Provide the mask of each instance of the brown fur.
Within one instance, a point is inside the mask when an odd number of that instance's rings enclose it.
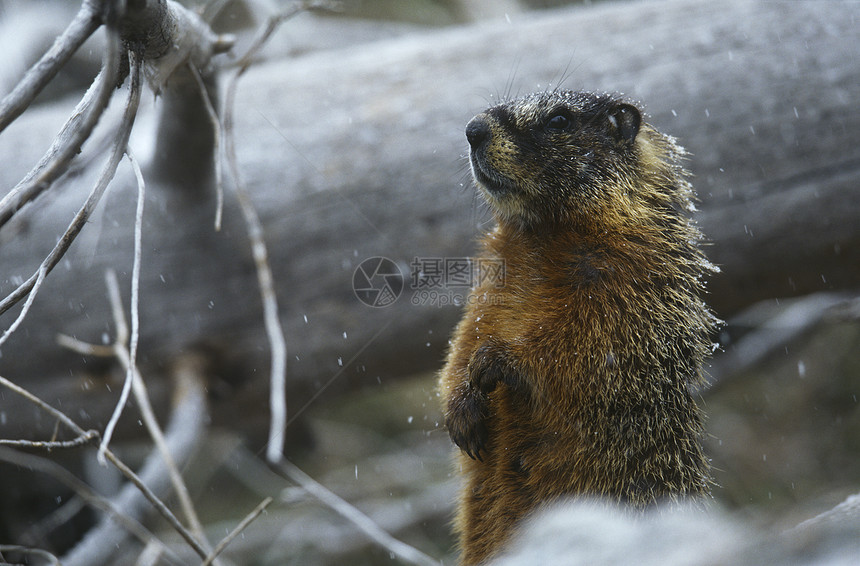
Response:
[[[457,327],[440,383],[450,436],[462,450],[458,462],[465,480],[456,519],[464,565],[482,564],[504,547],[518,521],[539,506],[565,496],[595,497],[640,510],[660,500],[677,501],[709,493],[708,463],[701,449],[702,417],[690,390],[702,381],[701,364],[712,348],[709,337],[716,320],[698,296],[702,274],[713,269],[697,246],[700,235],[682,211],[692,209],[692,190],[678,161],[683,152],[672,140],[641,121],[639,109],[612,96],[563,91],[534,94],[490,109],[474,118],[467,127],[473,173],[496,218],[497,226],[483,238],[479,258],[504,260],[505,285],[486,280],[473,289],[463,319]]]

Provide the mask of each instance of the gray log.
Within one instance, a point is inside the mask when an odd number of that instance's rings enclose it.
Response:
[[[467,257],[488,217],[469,184],[462,128],[469,118],[500,97],[556,86],[621,92],[643,102],[655,127],[676,136],[691,153],[689,162],[701,200],[699,222],[712,243],[708,254],[723,270],[711,281],[709,302],[725,317],[761,299],[857,286],[860,261],[860,127],[856,3],[709,1],[680,0],[654,3],[618,3],[517,17],[511,21],[418,34],[350,49],[322,51],[258,66],[242,78],[236,112],[239,162],[266,229],[290,351],[291,412],[294,416],[320,388],[438,368],[459,308],[411,305],[411,259]],[[238,208],[229,197],[223,231],[213,232],[214,200],[206,186],[149,186],[142,288],[142,361],[152,367],[196,343],[214,347],[224,359],[229,397],[212,411],[216,419],[254,429],[263,425],[268,362],[255,276]],[[94,396],[68,375],[102,367],[60,350],[54,342],[57,331],[95,342],[111,331],[102,273],[109,266],[128,276],[135,188],[128,175],[114,186],[103,213],[75,245],[67,262],[50,276],[25,324],[2,350],[0,373],[56,400],[88,407],[81,426],[97,426],[115,394]],[[30,207],[24,219],[0,231],[0,294],[9,293],[17,277],[29,277],[80,201],[89,172],[69,179],[67,189]],[[55,131],[68,107],[29,111],[0,137],[0,186],[11,187]],[[370,308],[358,301],[352,290],[352,274],[361,261],[374,255],[393,259],[406,277],[406,289],[393,307]],[[14,415],[1,397],[0,410],[9,412],[2,436],[24,437],[33,418]],[[155,136],[143,115],[131,146],[143,155]],[[16,310],[4,315],[2,328],[9,326]],[[464,289],[438,289],[445,298]]]

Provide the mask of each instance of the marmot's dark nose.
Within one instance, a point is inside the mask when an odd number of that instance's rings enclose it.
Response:
[[[479,147],[489,139],[491,134],[490,125],[483,116],[476,116],[466,125],[466,136],[470,145],[473,150]]]

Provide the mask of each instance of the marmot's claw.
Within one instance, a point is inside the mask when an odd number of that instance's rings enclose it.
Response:
[[[486,422],[488,414],[488,400],[487,395],[466,386],[461,388],[450,400],[446,417],[446,425],[453,442],[471,458],[479,461],[483,461],[481,452],[486,448],[488,433]]]
[[[459,434],[451,433],[451,437],[455,444],[471,458],[483,462],[483,457],[482,452],[485,448],[486,442],[486,432],[485,427],[479,424],[473,431]],[[449,431],[451,430],[449,424]]]

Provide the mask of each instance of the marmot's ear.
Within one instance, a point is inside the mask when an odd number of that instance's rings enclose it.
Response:
[[[610,110],[609,119],[611,130],[616,139],[629,144],[633,143],[638,133],[641,122],[641,115],[639,111],[635,106],[624,103],[619,103]]]

